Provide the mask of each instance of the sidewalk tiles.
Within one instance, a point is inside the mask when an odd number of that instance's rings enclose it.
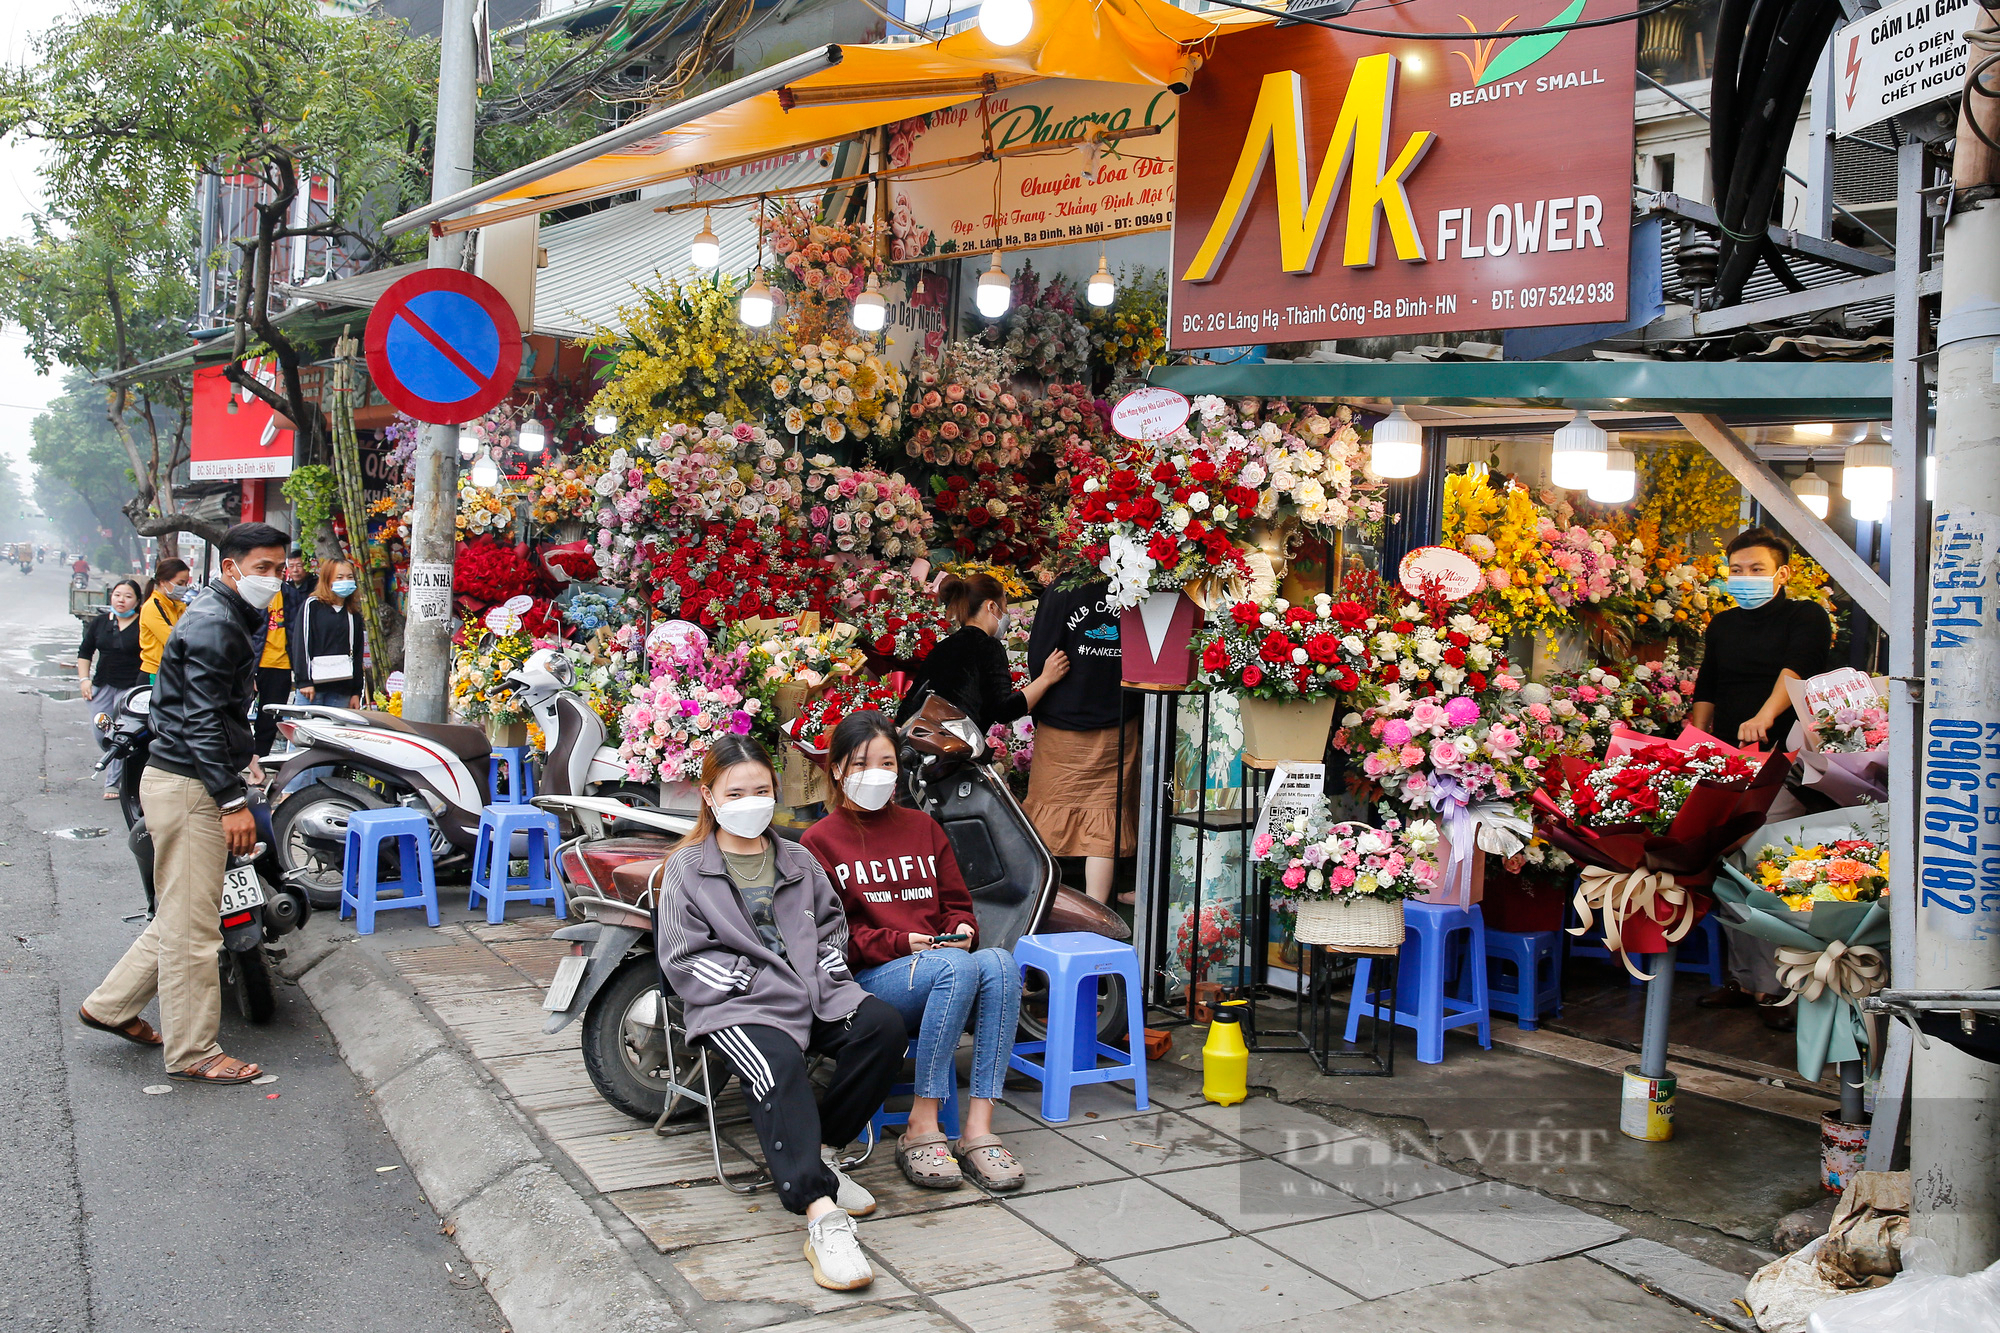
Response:
[[[902,1179],[885,1145],[851,1173],[877,1196],[879,1209],[859,1230],[879,1276],[863,1293],[831,1293],[814,1285],[800,1255],[804,1227],[767,1191],[740,1196],[716,1184],[704,1130],[660,1136],[603,1103],[587,1079],[574,1026],[545,1037],[540,992],[568,945],[546,937],[556,922],[531,916],[515,923],[445,926],[450,942],[388,954],[392,963],[585,1180],[622,1211],[706,1301],[785,1303],[812,1316],[783,1326],[798,1333],[856,1325],[897,1333],[968,1328],[976,1333],[1189,1330],[1201,1333],[1300,1333],[1339,1308],[1343,1330],[1463,1327],[1476,1307],[1479,1327],[1557,1333],[1609,1327],[1660,1332],[1706,1328],[1701,1319],[1576,1256],[1620,1241],[1624,1228],[1529,1190],[1465,1176],[1281,1102],[1259,1097],[1232,1108],[1206,1104],[1188,1071],[1153,1065],[1152,1110],[1136,1112],[1129,1090],[1103,1085],[1078,1090],[1069,1123],[1051,1126],[1037,1115],[1039,1086],[1011,1088],[995,1122],[1030,1172],[1025,1190],[994,1198],[969,1185],[953,1192],[920,1191]]]

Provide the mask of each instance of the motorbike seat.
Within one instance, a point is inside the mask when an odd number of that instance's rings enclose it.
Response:
[[[491,743],[485,732],[475,727],[451,724],[440,724],[409,721],[387,712],[375,710],[355,710],[363,717],[386,730],[421,736],[441,744],[463,762],[472,763],[487,759],[491,753]]]

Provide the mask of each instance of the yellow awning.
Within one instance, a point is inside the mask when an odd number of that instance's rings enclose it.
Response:
[[[976,28],[935,42],[843,46],[843,62],[776,91],[758,95],[644,142],[537,180],[501,199],[538,199],[584,191],[602,195],[682,176],[716,165],[750,161],[812,145],[846,140],[879,126],[965,102],[978,96],[977,80],[990,73],[1001,87],[1033,80],[1059,78],[1163,87],[1190,80],[1189,56],[1221,30],[1267,22],[1232,10],[1229,18],[1188,13],[1161,0],[1037,0],[1035,26],[1022,44],[1002,50],[985,41]]]

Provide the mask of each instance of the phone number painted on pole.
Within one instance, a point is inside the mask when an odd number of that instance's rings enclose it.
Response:
[[[1984,939],[2000,931],[2000,710],[1990,702],[1991,683],[2000,669],[2000,520],[1975,512],[1940,513],[1935,517],[1926,657],[1927,702],[1923,738],[1922,841],[1918,880],[1924,929],[1957,939]]]

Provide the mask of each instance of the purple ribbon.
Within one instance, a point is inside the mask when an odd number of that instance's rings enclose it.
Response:
[[[1444,842],[1449,852],[1450,881],[1443,888],[1456,888],[1458,905],[1463,908],[1470,905],[1471,881],[1473,865],[1473,835],[1476,822],[1468,810],[1468,794],[1455,776],[1434,772],[1430,777],[1429,801],[1444,823]]]

